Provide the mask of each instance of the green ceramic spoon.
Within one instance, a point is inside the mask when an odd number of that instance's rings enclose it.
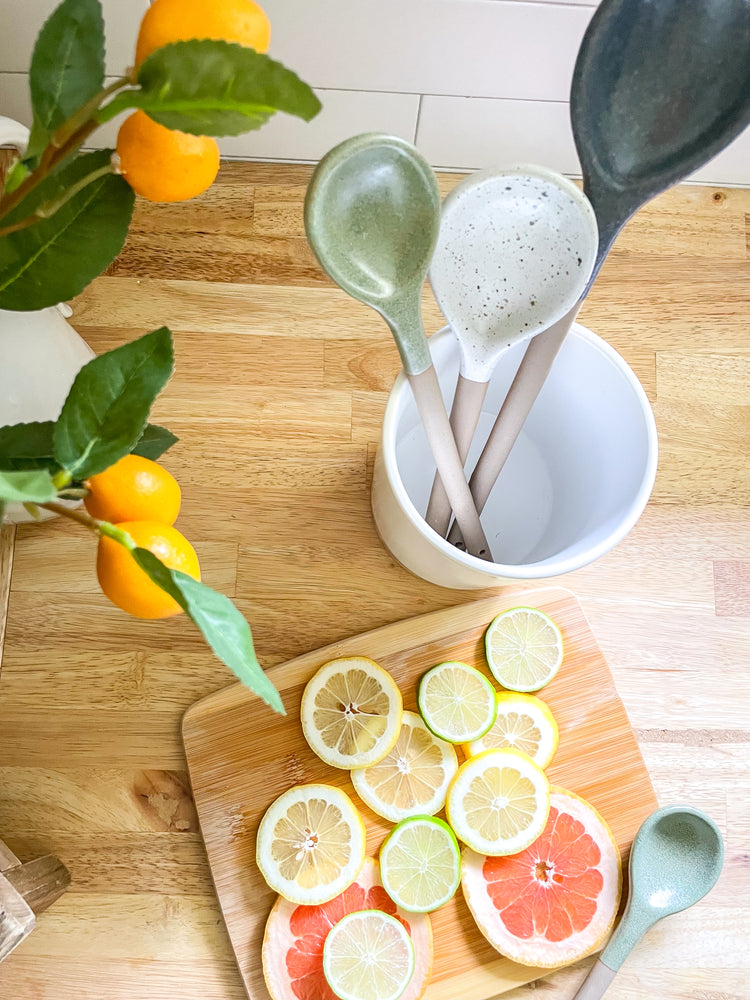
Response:
[[[684,806],[671,806],[655,811],[642,824],[632,845],[629,867],[630,892],[624,915],[609,942],[573,1000],[599,1000],[632,949],[651,926],[664,917],[688,908],[705,896],[718,880],[723,860],[723,844],[720,832],[712,820],[699,810]]]
[[[327,153],[317,166],[309,184],[305,204],[306,236],[322,267],[339,286],[355,298],[377,310],[387,322],[398,347],[432,453],[469,552],[485,560],[492,557],[472,499],[439,388],[421,318],[421,293],[438,235],[440,200],[436,179],[430,167],[411,144],[397,137],[369,133],[350,138]]]

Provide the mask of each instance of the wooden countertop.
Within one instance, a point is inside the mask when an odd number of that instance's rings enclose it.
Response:
[[[139,206],[127,247],[115,265],[74,303],[73,325],[98,352],[166,323],[176,335],[177,372],[153,413],[182,439],[164,460],[183,485],[184,502],[178,525],[196,545],[207,582],[232,597],[251,622],[259,657],[266,667],[362,630],[488,594],[450,591],[419,581],[395,563],[377,539],[369,508],[369,480],[387,391],[400,364],[389,333],[375,313],[345,296],[321,274],[303,237],[301,206],[309,167],[231,163],[205,197],[180,206]],[[747,256],[750,191],[684,186],[657,199],[628,224],[595,285],[580,320],[608,340],[636,370],[655,409],[661,446],[655,493],[635,530],[597,564],[555,581],[576,592],[615,675],[661,803],[686,802],[709,811],[724,831],[727,860],[720,883],[701,904],[658,925],[629,960],[606,996],[612,1000],[747,1000],[750,971],[750,435],[750,261]],[[12,567],[0,688],[0,835],[22,860],[53,852],[72,871],[72,888],[41,917],[35,931],[0,968],[2,1000],[240,1000],[245,996],[216,902],[190,794],[179,730],[181,715],[196,699],[232,681],[187,621],[137,622],[110,606],[97,589],[91,541],[72,524],[51,523],[3,529],[0,547],[0,595]],[[590,962],[537,982],[550,1000],[570,998]],[[441,326],[438,308],[425,295],[427,331]],[[505,995],[511,1000],[529,996],[525,986]],[[457,178],[443,174],[440,185],[447,191]]]

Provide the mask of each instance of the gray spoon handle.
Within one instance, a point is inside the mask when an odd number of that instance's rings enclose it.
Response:
[[[590,971],[589,974],[572,1000],[600,1000],[611,983],[616,974],[616,970],[612,970],[600,960],[598,959]]]
[[[491,553],[469,488],[444,405],[434,365],[419,374],[407,374],[415,400],[439,474],[444,484],[450,504],[465,540],[467,549],[471,554],[492,562]]]
[[[450,424],[462,464],[465,463],[481,413],[482,404],[486,394],[488,382],[479,382],[468,379],[459,374],[450,415]],[[447,534],[453,512],[440,476],[436,473],[425,517],[428,524],[444,538]]]
[[[567,314],[546,330],[531,339],[484,448],[470,479],[470,486],[477,510],[481,512],[552,366],[556,356],[580,309],[578,302]],[[461,541],[460,524],[454,524],[447,538],[453,545]]]

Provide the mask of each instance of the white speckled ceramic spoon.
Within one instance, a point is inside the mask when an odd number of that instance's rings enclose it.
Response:
[[[502,353],[518,342],[530,339],[564,316],[578,300],[586,286],[594,264],[598,242],[596,219],[587,198],[573,183],[555,172],[535,165],[520,165],[501,170],[478,171],[456,186],[444,200],[437,246],[428,275],[437,301],[460,344],[460,370],[450,421],[461,459],[465,461],[475,431],[489,380]],[[440,479],[436,475],[426,515],[427,522],[444,537],[447,533],[452,511]]]

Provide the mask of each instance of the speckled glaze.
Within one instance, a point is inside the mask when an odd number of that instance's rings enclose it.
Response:
[[[346,140],[328,152],[318,164],[308,187],[305,204],[305,225],[308,241],[326,273],[352,296],[376,309],[387,322],[395,338],[406,373],[415,376],[430,367],[431,361],[420,313],[420,296],[438,234],[440,199],[437,183],[432,170],[411,144],[397,137],[370,132]]]
[[[750,123],[750,4],[743,0],[602,0],[587,28],[577,58],[571,88],[571,121],[584,179],[584,188],[594,207],[600,230],[600,246],[592,282],[623,223],[643,204],[711,159]]]
[[[633,843],[629,865],[630,892],[624,916],[599,960],[615,972],[647,929],[662,918],[690,907],[706,895],[717,881],[722,867],[724,850],[721,835],[714,822],[699,810],[684,806],[671,806],[656,811],[642,824]]]
[[[471,175],[452,190],[443,203],[438,242],[429,272],[433,292],[461,347],[461,375],[476,382],[488,382],[498,356],[506,349],[542,331],[569,311],[583,293],[594,265],[598,241],[596,219],[587,198],[572,182],[540,166],[521,165],[502,170],[484,170]]]

